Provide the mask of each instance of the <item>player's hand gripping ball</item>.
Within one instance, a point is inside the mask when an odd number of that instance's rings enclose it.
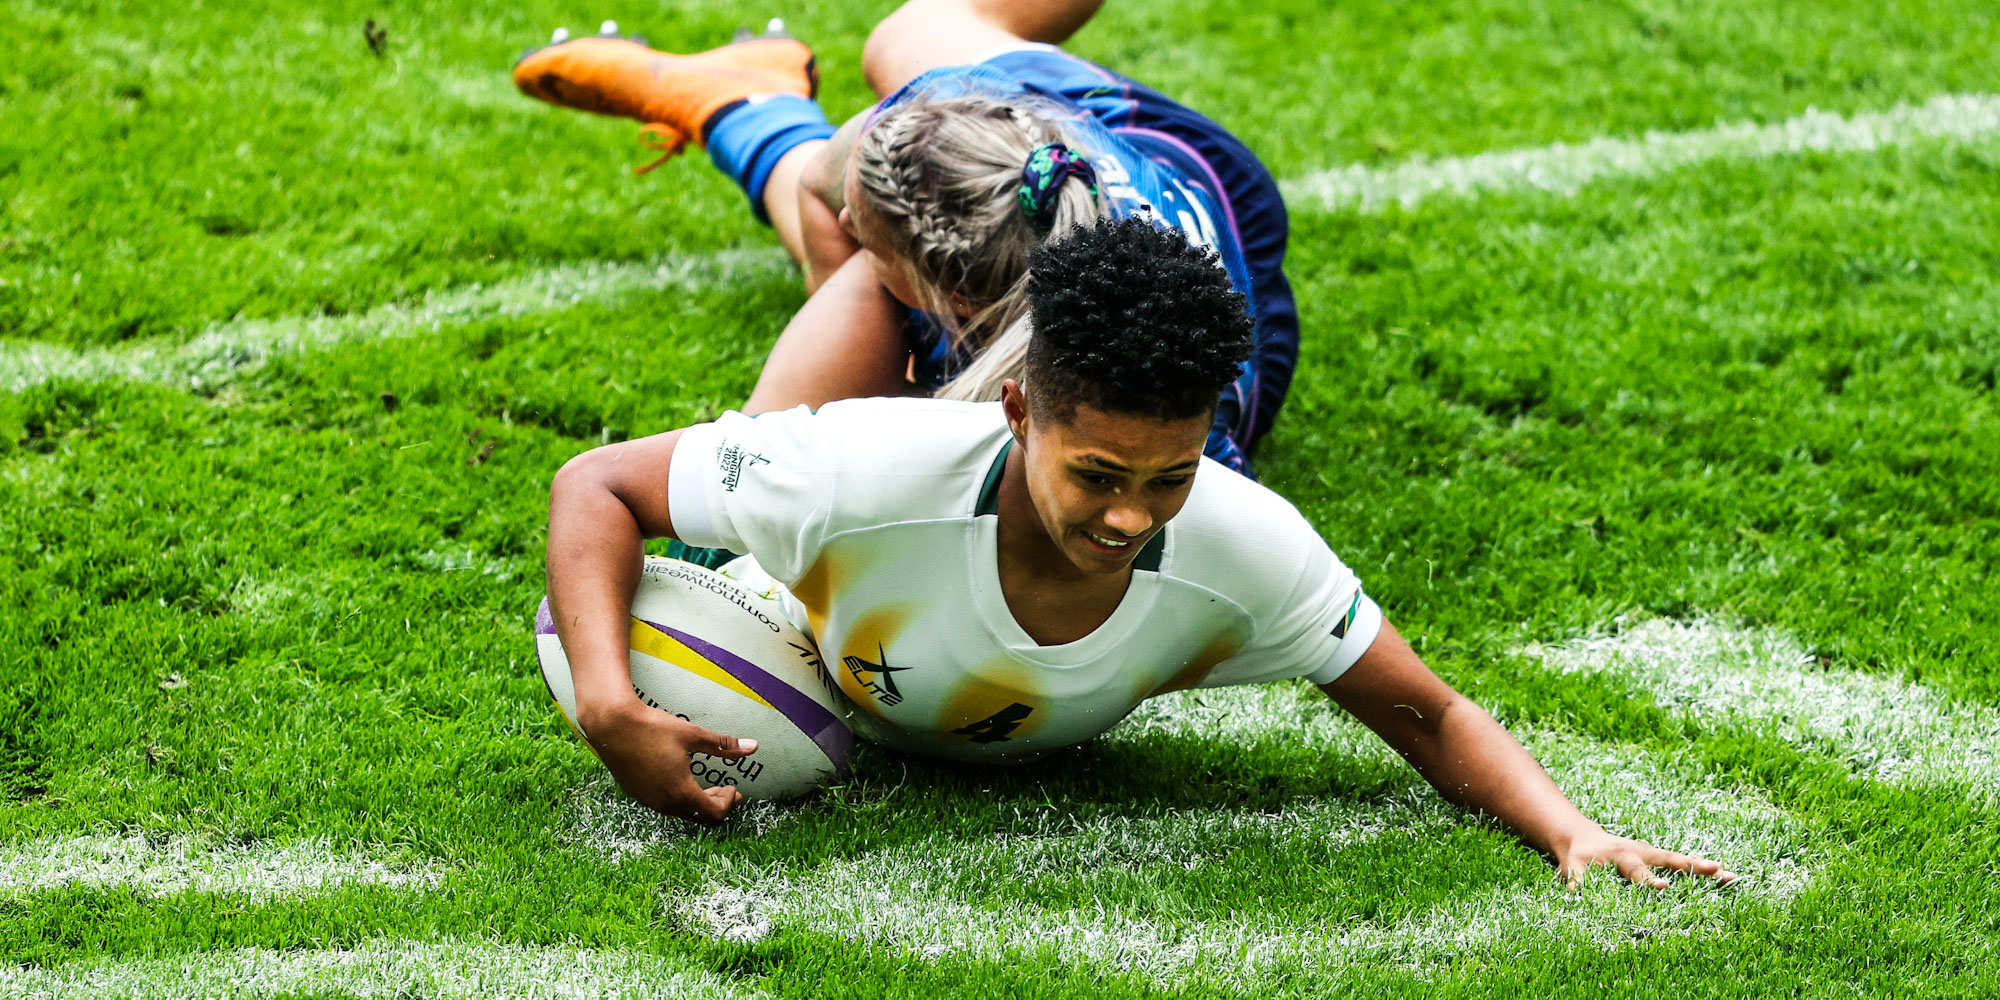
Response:
[[[828,678],[815,645],[786,619],[775,597],[754,591],[716,572],[686,562],[648,556],[630,610],[631,683],[642,702],[720,734],[758,740],[758,751],[735,761],[696,753],[690,767],[702,787],[735,786],[749,799],[781,799],[797,796],[846,773],[853,740],[846,721],[847,704]],[[574,731],[577,714],[572,676],[545,597],[535,619],[540,666],[548,690]]]

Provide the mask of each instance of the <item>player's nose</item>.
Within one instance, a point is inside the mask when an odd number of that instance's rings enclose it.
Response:
[[[1151,514],[1142,506],[1135,504],[1118,504],[1107,509],[1104,518],[1107,526],[1124,535],[1130,537],[1141,534],[1151,527],[1153,520]]]

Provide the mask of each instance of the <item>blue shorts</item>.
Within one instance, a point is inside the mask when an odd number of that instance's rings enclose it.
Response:
[[[1298,357],[1299,323],[1294,296],[1282,269],[1288,236],[1288,217],[1275,181],[1250,150],[1221,126],[1138,82],[1050,46],[1025,45],[985,59],[981,65],[1015,77],[1028,90],[1080,108],[1148,158],[1172,171],[1188,184],[1220,195],[1228,237],[1236,241],[1250,276],[1253,317],[1253,352],[1239,379],[1222,394],[1208,445],[1208,456],[1247,473],[1247,457],[1276,417],[1288,392]],[[940,328],[921,314],[914,314],[908,329],[919,382],[931,388],[942,386],[960,366]]]

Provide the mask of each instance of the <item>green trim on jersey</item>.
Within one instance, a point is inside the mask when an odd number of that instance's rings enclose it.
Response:
[[[1148,542],[1135,557],[1133,563],[1133,570],[1157,573],[1161,568],[1166,542],[1166,530],[1163,526]]]
[[[981,487],[973,516],[998,516],[998,493],[1006,461],[1014,442],[1010,436],[1003,444],[992,464]]]

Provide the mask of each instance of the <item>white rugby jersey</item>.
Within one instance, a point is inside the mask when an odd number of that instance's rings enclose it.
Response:
[[[796,624],[816,637],[824,663],[856,708],[856,732],[911,752],[967,760],[1019,760],[1085,740],[1108,729],[1148,696],[1188,687],[1253,683],[1303,676],[1324,684],[1343,673],[1372,644],[1383,619],[1356,579],[1292,505],[1262,486],[1203,458],[1184,508],[1136,555],[1128,591],[1110,618],[1084,639],[1056,646],[1039,646],[1013,618],[1001,590],[996,558],[998,485],[1011,438],[1000,404],[916,399],[861,399],[750,417],[734,412],[684,431],[672,460],[669,487],[670,517],[682,542],[750,553],[774,582]]]

